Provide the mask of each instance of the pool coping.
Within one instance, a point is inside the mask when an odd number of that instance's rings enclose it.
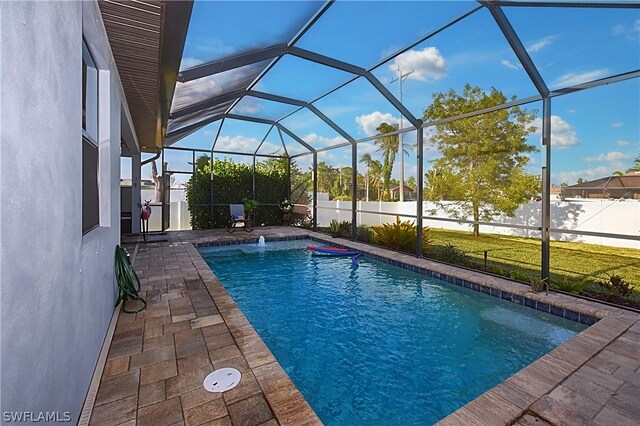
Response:
[[[187,252],[201,279],[215,303],[222,318],[252,372],[255,376],[272,411],[279,424],[286,425],[321,425],[322,423],[317,415],[253,327],[200,254],[197,248],[203,245],[190,242],[183,242]],[[242,239],[238,243],[248,243],[249,241]],[[256,242],[253,237],[251,242]]]
[[[436,278],[495,297],[585,324],[589,327],[569,340],[439,421],[439,425],[478,424],[511,424],[527,412],[533,405],[551,392],[606,347],[640,321],[640,314],[559,293],[532,293],[529,286],[494,276],[388,250],[383,248],[344,239],[334,239],[313,231],[301,230],[298,235],[277,237],[265,237],[266,242],[309,239],[332,246],[353,249],[375,259]],[[239,235],[235,238],[215,241],[198,240],[188,244],[198,257],[190,255],[200,274],[207,274],[205,285],[212,285],[213,297],[223,296],[223,307],[229,306],[228,316],[234,328],[251,335],[251,340],[266,346],[201,257],[197,248],[248,243],[255,243],[255,236]],[[223,309],[219,309],[224,318]]]

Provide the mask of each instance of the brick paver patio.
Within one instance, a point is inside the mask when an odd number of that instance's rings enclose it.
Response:
[[[90,424],[131,425],[234,425],[321,424],[318,418],[198,253],[193,244],[213,241],[303,235],[326,238],[321,234],[290,227],[258,229],[250,235],[240,231],[230,235],[222,230],[170,232],[167,241],[136,245],[135,266],[142,280],[142,294],[148,302],[148,309],[138,314],[120,313],[93,408]],[[529,286],[341,239],[341,244],[486,285],[597,317],[599,321],[577,336],[442,420],[440,425],[591,425],[640,425],[640,315],[630,312],[554,293],[548,295],[527,293]],[[235,389],[219,394],[206,392],[202,386],[203,378],[215,368],[233,367],[243,372],[242,380]]]

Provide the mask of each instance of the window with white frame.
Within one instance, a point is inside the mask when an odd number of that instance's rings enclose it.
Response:
[[[82,229],[83,235],[99,226],[100,219],[99,208],[99,191],[98,182],[99,160],[98,137],[98,70],[87,46],[83,39],[82,70],[82,106],[83,110],[82,123],[83,134],[82,141]]]

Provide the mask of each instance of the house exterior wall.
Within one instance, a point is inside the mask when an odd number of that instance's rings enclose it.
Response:
[[[1,412],[49,412],[68,413],[72,423],[77,422],[118,296],[114,273],[114,250],[120,236],[120,117],[123,94],[98,7],[96,2],[1,2],[0,7],[0,157],[1,203],[0,207],[1,375]],[[99,69],[99,170],[100,226],[82,235],[82,32]]]

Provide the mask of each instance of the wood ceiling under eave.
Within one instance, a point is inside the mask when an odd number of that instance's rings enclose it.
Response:
[[[131,0],[125,1],[99,0],[99,5],[108,37],[121,80],[140,146],[142,151],[154,151],[162,147],[163,132],[166,127],[168,113],[180,63],[192,7],[192,1],[179,1],[173,2],[145,0]]]

